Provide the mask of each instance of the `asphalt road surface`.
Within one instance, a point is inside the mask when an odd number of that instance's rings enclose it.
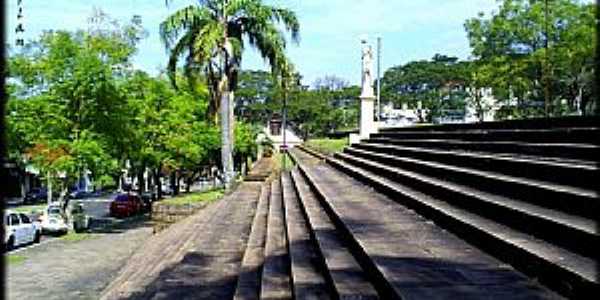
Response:
[[[110,210],[109,212],[110,203],[117,194],[110,194],[102,197],[97,197],[81,199],[72,199],[69,201],[78,201],[82,203],[86,214],[91,217],[90,228],[94,229],[116,223],[120,221],[114,218],[110,217]],[[35,244],[23,245],[9,252],[9,253],[14,254],[18,253],[30,248],[37,247],[58,238],[59,236],[48,234],[42,236],[39,244]],[[37,219],[37,215],[29,215],[33,219]]]
[[[152,236],[152,229],[147,217],[133,217],[123,220],[118,224],[100,231],[89,233],[84,240],[74,241],[56,239],[51,242],[42,243],[37,246],[24,248],[14,255],[22,256],[22,261],[15,263],[8,263],[6,267],[7,276],[6,280],[5,299],[98,299],[99,294],[110,281],[115,277],[119,270],[132,254],[136,252],[146,239]]]

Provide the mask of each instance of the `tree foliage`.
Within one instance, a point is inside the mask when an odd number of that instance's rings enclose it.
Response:
[[[285,51],[286,45],[286,37],[281,29],[290,32],[292,41],[299,41],[299,22],[294,12],[284,8],[265,4],[260,0],[205,0],[176,11],[160,24],[160,35],[170,55],[168,66],[170,78],[176,87],[175,73],[179,57],[185,57],[184,68],[186,77],[192,80],[202,73],[206,79],[211,101],[209,102],[208,115],[214,118],[215,124],[217,123],[216,112],[221,111],[221,155],[224,178],[228,186],[232,179],[234,142],[233,91],[237,90],[238,78],[244,49],[247,44],[256,49],[271,67],[273,74],[284,73],[288,62]]]
[[[559,115],[576,113],[579,106],[584,114],[590,113],[597,104],[593,103],[592,91],[593,83],[593,63],[596,41],[596,13],[597,5],[573,0],[534,1],[530,0],[503,0],[498,11],[490,16],[481,15],[466,21],[465,26],[475,58],[481,61],[480,72],[488,85],[494,88],[494,93],[497,98],[507,103],[516,101],[518,105],[507,105],[507,114],[523,117],[543,114],[546,103],[548,115]]]
[[[206,117],[209,101],[207,88],[202,82],[175,90],[165,75],[153,77],[141,71],[132,70],[131,57],[136,52],[137,42],[145,35],[139,18],[135,16],[130,24],[120,26],[100,11],[95,11],[88,31],[69,32],[65,31],[46,32],[37,40],[27,45],[22,52],[9,56],[9,88],[11,97],[8,103],[7,122],[10,158],[24,168],[28,164],[32,164],[45,174],[55,178],[64,173],[64,187],[69,185],[86,170],[92,171],[92,179],[98,183],[113,184],[118,180],[124,167],[130,166],[130,174],[140,174],[149,167],[156,177],[190,170],[197,173],[202,166],[217,163],[220,148],[219,131]]]
[[[393,67],[385,71],[381,84],[383,101],[389,101],[398,106],[405,104],[411,108],[418,108],[420,102],[421,108],[428,110],[427,120],[421,121],[429,121],[433,118],[442,115],[445,110],[459,110],[464,109],[465,93],[465,87],[469,81],[469,74],[472,66],[467,62],[458,61],[458,58],[437,54],[430,60],[413,61],[406,64]]]

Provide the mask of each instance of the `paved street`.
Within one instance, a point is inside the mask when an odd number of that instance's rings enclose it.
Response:
[[[72,241],[58,240],[23,249],[14,254],[24,257],[24,262],[7,265],[7,299],[97,299],[98,295],[102,290],[113,278],[128,259],[145,240],[152,235],[152,228],[147,221],[138,217],[124,222],[108,230],[89,234],[88,238],[80,241]]]
[[[90,225],[92,229],[119,222],[117,219],[110,217],[109,212],[110,203],[116,194],[111,194],[100,197],[82,199],[76,199],[70,201],[80,201],[84,206],[87,215],[91,216],[91,221]],[[39,247],[46,243],[50,242],[59,237],[54,235],[43,235],[40,244],[31,244],[18,247],[10,252],[14,254],[22,252],[30,248]],[[37,219],[37,214],[29,214],[32,219]],[[11,205],[8,209],[13,209],[19,206],[17,205]]]

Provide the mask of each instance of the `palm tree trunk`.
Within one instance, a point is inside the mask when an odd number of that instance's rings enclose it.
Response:
[[[221,157],[223,169],[223,178],[226,189],[230,189],[230,184],[233,178],[233,121],[233,111],[232,102],[233,93],[227,90],[227,78],[223,76],[221,87],[222,88],[220,109],[221,113],[221,139],[222,143],[221,150]]]

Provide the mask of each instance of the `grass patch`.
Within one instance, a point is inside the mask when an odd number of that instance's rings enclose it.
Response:
[[[429,123],[417,123],[415,124],[414,124],[410,127],[421,127],[434,126],[437,124]]]
[[[224,195],[224,189],[220,188],[219,189],[215,189],[207,191],[195,193],[192,193],[171,198],[160,201],[160,203],[171,205],[182,205],[193,204],[203,202],[211,202],[216,200],[220,198]]]
[[[10,209],[14,211],[15,211],[19,213],[41,212],[42,211],[46,208],[47,204],[40,204],[36,205],[26,205],[13,208]]]
[[[8,254],[10,255],[5,255],[5,260],[8,264],[9,265],[18,265],[24,263],[24,262],[27,258],[24,256],[16,254]]]
[[[97,236],[94,235],[89,233],[76,233],[72,231],[69,231],[68,233],[60,237],[61,240],[68,242],[76,242],[97,237]]]
[[[331,155],[334,153],[342,151],[348,144],[348,138],[332,139],[326,138],[321,139],[311,139],[306,142],[305,145],[312,149],[322,153],[326,155]]]

